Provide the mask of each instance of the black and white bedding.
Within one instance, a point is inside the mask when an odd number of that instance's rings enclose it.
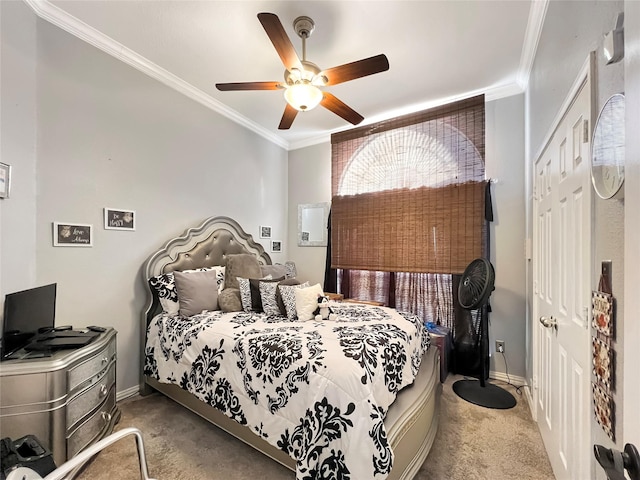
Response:
[[[392,467],[393,453],[388,444],[383,421],[389,407],[400,390],[413,382],[431,339],[418,316],[387,308],[356,304],[331,303],[336,317],[333,321],[293,321],[285,316],[251,312],[207,312],[189,317],[164,313],[156,316],[149,324],[145,352],[145,373],[163,383],[174,383],[226,414],[296,460],[297,480],[335,479],[354,480],[386,478]]]

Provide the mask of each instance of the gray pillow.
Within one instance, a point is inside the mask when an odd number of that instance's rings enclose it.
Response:
[[[218,300],[220,308],[224,312],[235,312],[243,310],[240,291],[238,288],[225,288],[219,295]]]
[[[279,264],[273,265],[261,265],[262,277],[266,277],[266,276],[270,275],[274,278],[280,278],[278,277],[286,278],[287,274],[287,266]]]
[[[233,254],[228,256],[226,261],[225,282],[225,288],[234,288],[239,289],[238,277],[245,278],[260,278],[262,275],[261,268],[256,256],[252,254]]]
[[[200,313],[204,310],[218,310],[218,295],[217,274],[215,270],[208,271],[184,273],[178,271],[174,272],[174,277],[179,304],[179,311],[181,315],[188,317]]]

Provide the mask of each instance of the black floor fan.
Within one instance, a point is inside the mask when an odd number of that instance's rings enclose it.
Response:
[[[516,405],[516,401],[512,394],[500,387],[486,382],[488,378],[489,358],[488,323],[488,314],[489,310],[488,301],[491,294],[494,289],[495,272],[491,263],[486,258],[479,258],[472,261],[465,270],[459,284],[458,293],[458,302],[464,310],[479,310],[479,324],[478,333],[479,337],[476,342],[478,350],[477,354],[480,358],[480,371],[478,380],[468,379],[456,381],[453,385],[453,390],[457,395],[465,400],[480,406],[497,409],[507,409],[512,408]]]

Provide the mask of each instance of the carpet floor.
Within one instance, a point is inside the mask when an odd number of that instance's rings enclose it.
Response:
[[[439,428],[431,451],[414,480],[505,480],[509,479],[530,480],[550,480],[555,479],[536,424],[532,419],[526,399],[509,386],[502,386],[513,393],[518,403],[513,409],[497,410],[477,406],[458,397],[452,390],[452,384],[462,377],[449,375],[443,390]],[[157,480],[247,480],[252,479],[289,480],[295,478],[292,472],[158,393],[145,397],[133,397],[120,403],[122,417],[116,428],[135,427],[142,431],[147,455],[149,474]],[[129,437],[105,449],[79,475],[79,480],[138,480],[140,476],[134,438]]]

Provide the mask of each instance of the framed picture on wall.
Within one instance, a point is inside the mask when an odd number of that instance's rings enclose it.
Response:
[[[281,241],[272,241],[271,244],[271,251],[274,252],[281,252],[282,250],[282,246]]]
[[[0,198],[8,198],[10,192],[11,170],[11,166],[7,164],[0,162]]]
[[[91,224],[83,224],[60,222],[53,222],[53,246],[91,247],[93,244],[93,229]]]
[[[135,211],[122,209],[108,208],[104,208],[104,229],[116,230],[135,231],[135,226],[136,216]]]
[[[271,226],[261,226],[259,227],[260,233],[260,238],[271,238],[272,234],[272,230]]]

